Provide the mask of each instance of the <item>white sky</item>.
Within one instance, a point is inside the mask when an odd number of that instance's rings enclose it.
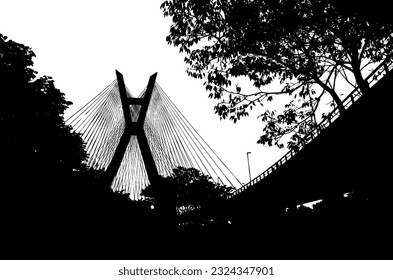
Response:
[[[177,48],[167,45],[165,38],[169,34],[170,18],[164,18],[160,6],[163,0],[136,1],[118,0],[103,1],[81,0],[56,1],[44,0],[1,0],[0,33],[15,41],[31,47],[36,55],[34,67],[39,76],[44,75],[53,77],[56,87],[66,94],[66,99],[74,103],[66,113],[66,118],[90,100],[115,79],[115,68],[124,75],[126,85],[134,96],[138,95],[147,84],[148,79],[151,74],[158,72],[157,81],[166,93],[199,133],[242,183],[247,183],[249,179],[246,153],[250,152],[251,177],[256,177],[283,155],[286,151],[255,144],[262,132],[263,124],[253,116],[246,118],[235,124],[228,120],[220,121],[218,116],[214,114],[213,108],[216,102],[208,99],[202,80],[194,80],[185,73],[186,65],[183,61],[183,55],[179,53]]]

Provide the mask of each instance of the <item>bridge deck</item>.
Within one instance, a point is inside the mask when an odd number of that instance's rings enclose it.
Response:
[[[380,193],[388,192],[387,187],[390,181],[389,171],[390,167],[391,150],[388,145],[389,138],[388,133],[390,128],[393,80],[393,72],[391,71],[372,87],[370,94],[361,98],[351,106],[347,105],[346,113],[339,117],[335,121],[327,120],[320,127],[316,132],[307,139],[308,143],[297,152],[289,153],[262,174],[229,198],[227,207],[229,212],[239,217],[250,216],[251,212],[267,211],[267,209],[285,208],[324,198],[331,195],[362,189],[368,191],[372,189]],[[349,96],[347,101],[353,103],[355,97]]]

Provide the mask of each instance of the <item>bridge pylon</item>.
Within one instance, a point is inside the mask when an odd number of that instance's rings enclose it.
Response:
[[[156,80],[157,72],[150,76],[144,97],[137,98],[127,97],[126,89],[123,76],[120,72],[116,70],[116,74],[122,106],[125,122],[125,128],[123,133],[117,146],[114,154],[103,176],[103,181],[106,186],[111,187],[113,181],[118,171],[131,138],[134,134],[137,138],[137,139],[145,167],[150,184],[155,184],[159,179],[159,174],[153,158],[151,150],[143,128],[146,116],[150,102],[154,86]],[[132,117],[130,109],[130,105],[135,105],[140,106],[139,115]]]

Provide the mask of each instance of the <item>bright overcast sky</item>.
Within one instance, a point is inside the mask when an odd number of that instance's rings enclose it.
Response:
[[[31,47],[36,55],[34,68],[38,71],[38,75],[45,75],[53,77],[56,87],[66,94],[66,99],[74,103],[66,113],[67,117],[85,104],[115,79],[115,68],[124,75],[126,85],[133,95],[137,96],[147,84],[148,79],[151,74],[158,72],[157,81],[166,93],[199,133],[239,179],[243,184],[249,181],[246,152],[250,152],[251,177],[257,176],[275,162],[284,151],[273,148],[266,148],[255,143],[262,132],[263,124],[253,116],[234,124],[228,120],[220,121],[218,116],[214,114],[213,108],[215,101],[209,100],[203,86],[203,82],[189,77],[185,73],[186,65],[183,61],[183,57],[174,46],[167,45],[165,38],[169,31],[170,19],[163,17],[160,7],[163,0],[136,1],[122,0],[99,1],[85,0],[52,1],[48,0],[12,0],[1,3],[0,33],[15,41]]]

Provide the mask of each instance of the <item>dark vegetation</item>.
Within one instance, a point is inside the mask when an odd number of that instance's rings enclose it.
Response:
[[[238,208],[228,210],[225,197],[231,189],[215,183],[207,176],[194,169],[176,168],[171,176],[162,179],[160,185],[149,186],[143,191],[144,201],[131,201],[127,194],[116,193],[101,184],[102,170],[95,170],[85,165],[87,157],[81,137],[64,123],[63,113],[71,105],[49,77],[36,77],[32,61],[34,54],[30,48],[12,41],[0,34],[0,78],[2,100],[0,104],[1,172],[0,212],[1,224],[1,259],[142,259],[199,259],[272,259],[297,259],[356,258],[369,259],[390,257],[391,247],[391,230],[388,222],[391,218],[391,191],[382,191],[388,171],[386,164],[373,159],[372,164],[385,164],[375,182],[371,182],[372,175],[368,175],[366,188],[359,188],[345,197],[339,194],[326,197],[312,209],[302,206],[276,209],[270,204],[249,216],[230,215],[247,207],[247,201]],[[300,56],[294,56],[289,44],[276,37],[271,43],[283,47],[282,52],[295,62],[298,58],[308,60],[307,69],[292,69],[284,68],[266,69],[260,74],[258,67],[249,61],[233,60],[234,70],[227,69],[230,75],[250,74],[253,81],[262,84],[270,82],[269,75],[297,77],[298,88],[294,85],[287,87],[283,94],[298,92],[310,114],[301,117],[299,111],[288,110],[275,119],[270,118],[271,126],[265,129],[266,138],[261,137],[263,143],[278,144],[284,131],[275,131],[274,127],[280,121],[282,125],[295,124],[293,131],[299,132],[300,123],[309,121],[319,97],[308,86],[322,76],[309,76],[307,70],[326,71],[312,55],[321,54],[327,45],[309,43],[314,49],[303,49]],[[362,20],[359,16],[375,23],[363,36],[374,36],[388,45],[380,53],[375,53],[373,47],[365,44],[351,49],[358,52],[362,49],[369,60],[381,61],[390,55],[391,47],[384,28],[378,30],[381,24],[390,28],[390,22],[380,18],[363,16],[362,10],[354,11],[336,7],[317,1],[321,7],[327,7],[330,16],[335,15],[331,27],[340,29],[344,38],[349,30],[339,25],[346,12],[350,14],[350,31],[358,32],[365,25],[352,25]],[[222,117],[233,116],[233,121],[244,115],[251,104],[244,106],[241,88],[236,86],[232,96],[217,105],[216,110]],[[239,38],[250,41],[246,31],[252,21],[239,21],[228,22],[230,35],[239,40],[238,46],[256,47],[258,42],[252,41],[245,45]],[[225,92],[219,89],[229,81],[229,77],[213,69],[206,85],[214,97],[222,98]],[[364,138],[358,141],[376,146],[379,140],[369,133],[372,129],[383,130],[384,119],[390,119],[386,109],[377,126],[368,126]],[[288,30],[288,26],[281,26],[279,30],[289,38],[310,39],[304,30],[305,25],[299,24]],[[303,185],[311,177],[301,167],[299,173],[287,180],[293,188]],[[196,1],[178,1],[176,5],[187,2],[204,19],[212,11],[207,1],[201,6],[196,5]],[[177,15],[183,8],[175,5],[171,11],[169,0],[162,5],[167,14],[174,16],[175,23],[188,18]],[[176,41],[179,35],[174,29],[168,41],[182,46],[188,55],[189,42]],[[368,168],[358,170],[347,168],[349,173],[358,177],[356,182],[359,186]],[[195,62],[191,56],[189,63],[205,63],[209,53],[207,49]],[[200,79],[205,65],[189,70]],[[330,60],[332,69],[342,67],[340,59]],[[296,5],[294,11],[300,11],[299,1],[283,1],[289,5]],[[269,93],[260,92],[254,97],[269,100]],[[233,1],[243,9],[251,8],[241,1]],[[273,14],[269,14],[277,25],[281,21]],[[334,177],[334,167],[329,166],[328,174]],[[276,67],[276,62],[272,61],[263,67]],[[225,44],[219,45],[222,51],[237,51],[225,48]],[[290,10],[282,6],[283,17]],[[314,29],[317,37],[321,38],[320,29]],[[344,61],[355,70],[353,61]],[[203,31],[216,30],[213,21],[211,28]],[[340,184],[342,178],[336,177],[335,183]],[[348,48],[334,50],[345,53]],[[376,110],[368,112],[377,116]],[[309,21],[315,20],[311,13]],[[261,198],[256,196],[251,203]],[[269,32],[263,36],[274,36]],[[199,29],[186,30],[193,32]]]
[[[393,24],[377,17],[365,16],[361,9],[362,5],[355,4],[352,11],[340,1],[298,1],[294,0],[278,1],[265,0],[255,1],[199,1],[194,0],[182,1],[163,1],[161,8],[165,16],[170,17],[173,22],[166,41],[184,53],[188,75],[198,79],[202,79],[209,97],[218,100],[214,110],[223,119],[228,118],[235,122],[248,115],[251,110],[258,110],[258,114],[264,125],[258,143],[283,147],[294,148],[302,139],[331,108],[322,105],[328,102],[333,106],[337,106],[342,114],[345,110],[341,99],[343,84],[358,88],[363,95],[369,93],[369,85],[365,78],[374,64],[391,59],[393,52]]]
[[[81,137],[65,124],[63,116],[64,112],[72,103],[65,100],[64,94],[55,87],[53,80],[49,77],[37,77],[33,67],[33,50],[0,34],[0,79],[2,100],[0,106],[1,141],[2,145],[0,156],[2,164],[1,173],[0,213],[2,223],[1,236],[2,247],[1,258],[34,258],[42,256],[47,259],[52,256],[59,258],[70,256],[74,258],[84,255],[84,250],[91,250],[87,255],[93,257],[95,250],[102,249],[98,244],[103,245],[116,236],[132,220],[136,224],[144,222],[141,215],[150,215],[141,202],[131,202],[127,194],[116,193],[101,185],[99,179],[102,171],[93,169],[87,166],[85,161],[87,157]],[[134,218],[135,209],[141,209]]]
[[[2,98],[0,114],[2,147],[1,152],[2,167],[1,176],[0,214],[2,223],[1,238],[1,258],[137,258],[149,256],[154,259],[165,244],[164,240],[175,231],[176,215],[220,201],[230,189],[215,183],[207,176],[194,169],[176,168],[172,176],[162,179],[160,186],[150,186],[144,190],[145,200],[131,201],[128,194],[115,192],[102,184],[101,177],[104,171],[91,168],[86,164],[87,156],[82,138],[64,123],[63,113],[72,103],[66,100],[63,93],[55,87],[53,80],[49,77],[37,77],[33,67],[34,52],[28,47],[13,41],[2,35],[0,39],[0,82],[2,86]],[[175,209],[172,214],[165,209]]]
[[[193,168],[178,167],[173,170],[173,174],[167,177],[161,178],[159,185],[149,185],[143,190],[141,194],[149,199],[157,208],[170,208],[174,214],[181,215],[191,212],[197,209],[218,203],[225,199],[228,194],[234,189],[215,182],[208,176],[202,173],[198,170]]]
[[[164,15],[171,18],[172,24],[166,41],[184,54],[188,75],[203,80],[208,96],[217,100],[215,111],[221,118],[236,122],[257,108],[264,125],[259,143],[295,149],[302,140],[330,110],[326,103],[338,108],[344,121],[337,124],[323,137],[308,147],[297,159],[260,185],[227,207],[237,219],[232,221],[234,231],[226,231],[216,239],[215,246],[222,240],[229,248],[228,253],[238,250],[246,255],[251,248],[275,258],[313,258],[367,258],[393,256],[387,253],[392,248],[391,233],[387,221],[392,218],[390,181],[386,158],[390,158],[391,153],[381,146],[390,121],[391,79],[373,92],[365,78],[379,63],[391,60],[393,52],[393,23],[386,4],[381,1],[373,3],[360,3],[352,1],[262,1],[196,1],[192,0],[178,1],[167,0],[161,5]],[[297,197],[325,189],[324,201],[313,211],[302,208],[283,213],[284,208],[276,205],[279,197]],[[343,82],[356,89],[364,96],[362,102],[355,109],[345,110],[342,103],[343,95],[342,88]],[[355,190],[349,198],[342,198],[343,189]],[[278,90],[268,91],[270,85],[277,81],[281,86]],[[247,82],[254,88],[250,91],[244,86]],[[280,106],[270,103],[278,100]]]

